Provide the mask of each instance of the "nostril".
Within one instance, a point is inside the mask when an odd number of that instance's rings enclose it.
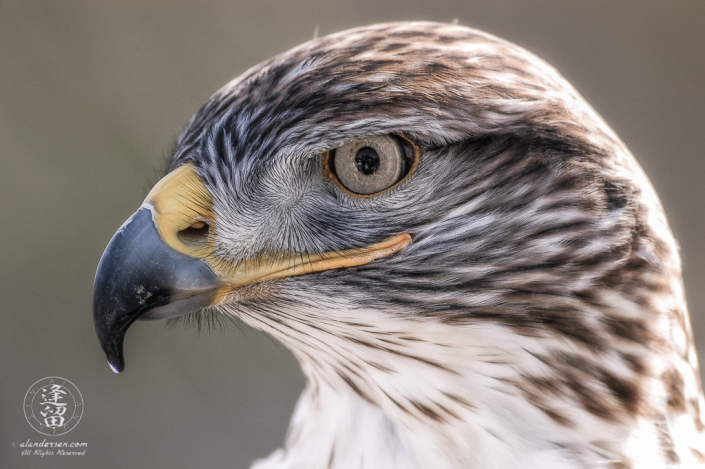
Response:
[[[189,227],[177,233],[177,237],[185,244],[196,247],[201,246],[207,242],[210,227],[208,224],[202,221],[194,221]]]

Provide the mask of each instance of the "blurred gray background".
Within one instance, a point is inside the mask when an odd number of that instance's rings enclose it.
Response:
[[[322,35],[355,26],[391,20],[454,20],[501,36],[536,52],[565,75],[626,142],[647,172],[662,199],[682,250],[687,295],[703,363],[705,348],[705,161],[702,144],[705,131],[705,1],[589,1],[511,0],[407,2],[363,1],[115,2],[0,1],[0,306],[3,322],[0,331],[0,468],[37,468],[245,468],[252,459],[264,457],[281,444],[292,408],[304,383],[294,358],[281,346],[256,331],[234,327],[210,334],[180,327],[169,328],[162,322],[133,325],[126,339],[127,371],[118,377],[109,371],[93,330],[91,310],[93,276],[102,251],[116,229],[139,206],[162,159],[189,118],[214,91],[256,63],[312,38],[316,27]],[[45,439],[27,424],[21,406],[28,387],[44,376],[61,376],[73,382],[83,394],[86,409],[81,423],[67,435],[46,440],[89,442],[85,457],[23,457],[15,443]]]

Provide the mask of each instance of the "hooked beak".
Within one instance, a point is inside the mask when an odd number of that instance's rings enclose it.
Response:
[[[397,252],[411,242],[411,237],[404,232],[364,248],[313,254],[278,255],[274,253],[265,253],[258,257],[233,263],[217,258],[214,254],[215,231],[211,197],[190,163],[172,172],[155,185],[143,204],[114,235],[103,254],[95,276],[93,311],[96,332],[111,369],[118,374],[124,370],[123,340],[128,329],[137,319],[164,319],[178,316],[208,306],[228,301],[238,287],[267,280],[345,267],[362,265]]]
[[[136,319],[155,319],[173,317],[211,304],[217,287],[221,286],[216,275],[205,262],[179,253],[170,248],[162,241],[153,222],[151,211],[143,206],[129,218],[113,237],[102,256],[95,278],[93,311],[97,336],[106,354],[110,367],[118,373],[124,370],[123,341],[128,328]]]

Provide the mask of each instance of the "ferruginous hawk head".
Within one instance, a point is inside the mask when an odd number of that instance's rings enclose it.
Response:
[[[455,25],[432,23],[389,23],[355,29],[315,39],[252,68],[217,92],[196,114],[181,135],[168,174],[154,187],[139,210],[120,228],[104,253],[95,280],[94,316],[97,334],[115,372],[124,369],[122,341],[134,320],[177,317],[238,319],[277,338],[295,354],[309,382],[294,414],[286,445],[254,468],[623,468],[693,467],[705,461],[700,376],[684,297],[677,249],[658,197],[628,149],[588,104],[551,66],[521,48],[483,32]]]

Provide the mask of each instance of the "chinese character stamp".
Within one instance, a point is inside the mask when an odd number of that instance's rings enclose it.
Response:
[[[72,430],[79,422],[83,413],[83,400],[79,390],[74,384],[64,378],[56,377],[48,377],[35,382],[26,393],[24,401],[24,410],[25,416],[30,425],[41,434],[53,436],[62,435]]]

